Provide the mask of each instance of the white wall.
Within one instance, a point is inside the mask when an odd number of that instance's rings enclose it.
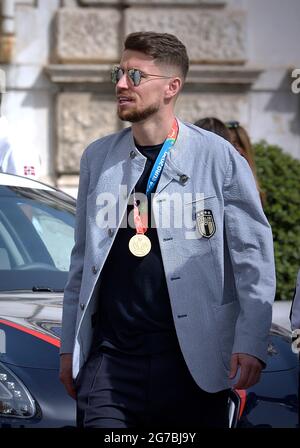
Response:
[[[286,151],[300,158],[300,94],[296,94],[291,91],[291,84],[294,80],[291,76],[291,67],[300,68],[300,0],[247,0],[248,18],[248,38],[249,64],[262,66],[265,70],[253,87],[250,99],[249,107],[250,111],[249,130],[253,139],[257,140],[264,138],[270,143],[279,145]]]
[[[249,52],[250,60],[268,67],[282,67],[292,65],[300,66],[300,0],[248,0],[247,4],[249,31]]]

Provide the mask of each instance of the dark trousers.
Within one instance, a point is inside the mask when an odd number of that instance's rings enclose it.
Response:
[[[228,403],[229,389],[216,393],[208,393],[202,390],[195,382],[190,374],[180,351],[178,350],[168,351],[152,355],[132,355],[120,353],[106,348],[93,353],[83,367],[76,382],[77,394],[77,416],[78,426],[105,428],[174,428],[179,429],[207,427],[215,427],[224,428],[228,427]]]

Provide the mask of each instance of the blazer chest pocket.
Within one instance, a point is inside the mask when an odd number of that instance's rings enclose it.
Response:
[[[216,217],[216,211],[217,197],[214,195],[207,195],[206,197],[193,201],[185,203],[184,210],[184,237],[182,241],[182,254],[188,256],[193,256],[202,255],[211,251],[210,239],[214,236],[217,230]]]

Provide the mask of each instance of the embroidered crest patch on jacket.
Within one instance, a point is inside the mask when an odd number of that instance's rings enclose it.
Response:
[[[211,210],[205,209],[204,210],[198,211],[196,214],[196,220],[197,228],[201,236],[205,237],[203,238],[208,238],[212,237],[215,233],[216,229],[216,227],[213,214]]]

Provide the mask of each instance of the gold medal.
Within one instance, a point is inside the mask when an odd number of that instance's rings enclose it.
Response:
[[[149,238],[146,235],[142,234],[136,234],[130,239],[129,244],[129,249],[131,253],[135,256],[140,257],[142,257],[146,255],[150,252],[151,248],[151,242]]]

